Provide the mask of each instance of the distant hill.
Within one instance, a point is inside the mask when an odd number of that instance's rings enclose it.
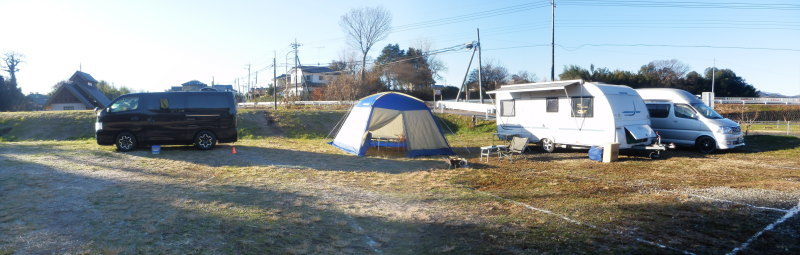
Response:
[[[759,97],[763,97],[780,98],[800,98],[800,95],[791,96],[787,96],[779,93],[775,93],[760,91],[759,93]]]

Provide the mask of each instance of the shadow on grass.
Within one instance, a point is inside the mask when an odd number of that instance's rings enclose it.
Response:
[[[152,158],[161,158],[182,161],[214,167],[230,166],[235,167],[262,166],[273,166],[278,167],[304,169],[308,168],[323,171],[346,171],[369,172],[379,172],[395,174],[423,170],[446,168],[444,161],[432,158],[410,159],[399,157],[390,158],[368,157],[359,157],[351,155],[312,152],[287,148],[283,149],[236,145],[237,154],[232,154],[232,145],[218,145],[215,149],[208,151],[201,151],[189,146],[170,146],[162,147],[160,155],[153,155],[148,151],[139,150],[127,153],[132,156]]]
[[[2,203],[3,220],[13,225],[0,225],[0,250],[23,254],[58,253],[153,253],[182,254],[195,253],[224,254],[337,254],[410,254],[433,253],[478,254],[537,253],[547,250],[567,252],[573,251],[583,243],[564,232],[559,239],[542,240],[550,245],[531,246],[510,241],[512,237],[495,229],[467,223],[420,220],[390,220],[380,216],[365,216],[360,213],[351,214],[344,210],[348,198],[334,202],[321,196],[274,190],[268,186],[222,185],[198,184],[186,179],[176,179],[170,182],[147,182],[108,178],[101,174],[78,171],[66,171],[34,163],[27,162],[24,171],[15,171],[10,167],[0,166],[0,182],[3,186]],[[0,163],[12,160],[0,155]]]
[[[432,253],[479,254],[538,253],[673,253],[655,246],[634,242],[636,237],[699,253],[725,253],[781,215],[698,201],[676,201],[672,200],[613,203],[603,206],[581,206],[579,216],[571,216],[576,208],[546,208],[626,235],[603,233],[567,222],[557,217],[532,211],[489,210],[490,225],[485,226],[453,221],[415,219],[394,221],[380,216],[366,216],[361,213],[350,213],[343,207],[369,201],[321,190],[300,193],[276,189],[264,183],[234,184],[201,184],[192,178],[175,178],[162,183],[117,179],[91,171],[57,169],[35,163],[21,162],[0,153],[0,180],[3,220],[0,226],[0,248],[23,254],[34,253],[202,253],[255,254],[288,253],[411,254]],[[788,222],[755,242],[748,252],[787,253],[797,252],[799,221]],[[540,197],[516,196],[515,200],[535,204]],[[614,220],[592,222],[596,215],[618,215]],[[92,166],[92,162],[66,156],[70,163]]]

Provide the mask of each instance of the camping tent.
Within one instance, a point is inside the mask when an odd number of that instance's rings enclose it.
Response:
[[[347,152],[363,157],[370,146],[396,146],[406,148],[406,155],[410,157],[433,155],[450,155],[454,154],[445,138],[441,128],[436,122],[429,108],[420,100],[402,93],[386,92],[372,95],[361,99],[352,109],[331,144]]]

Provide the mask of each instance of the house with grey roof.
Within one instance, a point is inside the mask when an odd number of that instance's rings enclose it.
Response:
[[[285,96],[300,94],[301,95],[309,93],[318,87],[326,85],[337,77],[340,73],[328,67],[320,66],[298,66],[300,67],[290,69],[286,74],[276,77],[274,82],[278,85],[279,91]]]
[[[66,81],[65,81],[47,101],[44,106],[44,110],[52,111],[65,110],[83,110],[94,109],[95,107],[104,108],[111,102],[96,86],[98,82],[89,74],[81,71],[77,71]]]
[[[175,92],[186,91],[200,91],[205,88],[206,88],[210,87],[208,85],[197,80],[191,80],[180,85],[182,86],[172,86],[170,90],[171,91]]]

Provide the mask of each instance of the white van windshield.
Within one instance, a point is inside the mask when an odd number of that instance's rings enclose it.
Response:
[[[712,109],[706,105],[702,103],[695,103],[691,104],[698,112],[706,118],[711,119],[722,119],[723,117]]]

